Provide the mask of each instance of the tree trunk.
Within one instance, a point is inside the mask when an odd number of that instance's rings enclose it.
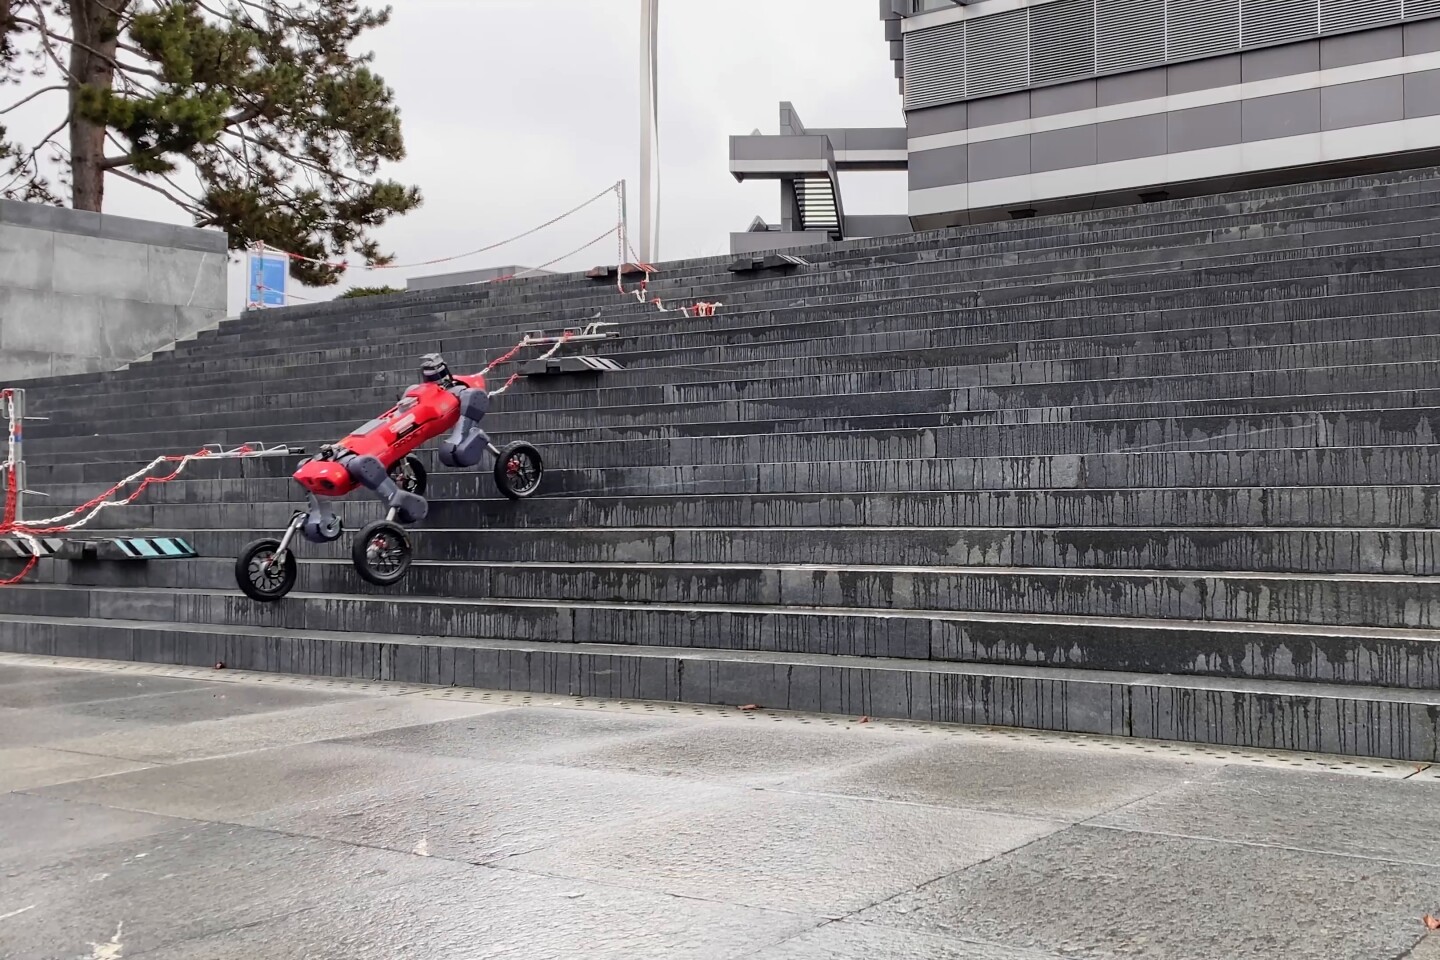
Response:
[[[105,127],[85,119],[77,108],[81,86],[104,90],[112,87],[115,71],[114,60],[118,45],[118,25],[116,16],[102,0],[72,0],[70,6],[74,42],[70,49],[70,130],[71,172],[73,185],[72,205],[75,209],[99,212],[103,209],[104,187]]]

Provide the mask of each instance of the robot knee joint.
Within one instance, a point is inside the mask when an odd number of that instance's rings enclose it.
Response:
[[[446,440],[440,445],[439,458],[444,465],[451,468],[472,467],[481,462],[490,445],[490,438],[478,427],[458,442]]]

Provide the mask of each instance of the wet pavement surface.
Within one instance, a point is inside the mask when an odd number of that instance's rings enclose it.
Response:
[[[1180,960],[1440,958],[1421,918],[1440,913],[1440,774],[1411,765],[726,709],[545,697],[0,655],[0,959],[110,960],[584,958],[747,960],[1035,960],[1136,957]]]

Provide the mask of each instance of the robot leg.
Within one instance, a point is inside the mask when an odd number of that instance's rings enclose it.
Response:
[[[460,394],[461,414],[450,434],[440,444],[438,455],[441,463],[450,468],[472,467],[479,463],[491,445],[490,437],[478,425],[488,411],[489,395],[485,390],[470,388]]]
[[[380,461],[372,456],[354,457],[346,463],[346,469],[354,480],[372,491],[388,510],[394,510],[398,521],[405,524],[421,522],[428,513],[428,503],[423,497],[401,490]]]
[[[300,527],[301,534],[309,541],[315,543],[329,543],[339,538],[343,527],[341,519],[330,506],[328,501],[321,501],[315,494],[309,493],[306,513]]]

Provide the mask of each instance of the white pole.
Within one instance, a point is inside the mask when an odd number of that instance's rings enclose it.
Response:
[[[641,120],[640,241],[639,257],[647,263],[655,263],[659,257],[659,150],[658,127],[658,12],[659,0],[641,0],[642,12],[641,35],[642,65],[641,88],[642,112]]]

